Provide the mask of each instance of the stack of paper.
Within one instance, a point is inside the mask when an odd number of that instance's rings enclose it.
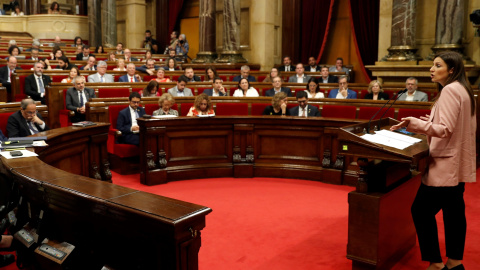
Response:
[[[384,145],[390,147],[402,150],[416,143],[421,141],[421,139],[416,138],[406,135],[401,134],[386,130],[381,130],[379,131],[375,131],[375,134],[366,134],[360,137],[371,142]]]

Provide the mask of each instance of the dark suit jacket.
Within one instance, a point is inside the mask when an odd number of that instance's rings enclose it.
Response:
[[[135,62],[139,61],[139,59],[132,56],[131,58],[130,56],[130,60],[131,62]]]
[[[199,76],[194,75],[192,80],[189,80],[189,82],[201,82],[201,80]],[[187,78],[188,80],[188,77]]]
[[[336,76],[328,76],[327,80],[328,82],[326,83],[338,83],[338,77]],[[318,77],[317,79],[317,83],[323,83],[323,79],[322,77]]]
[[[239,82],[241,79],[242,78],[241,75],[237,75],[239,76],[235,76],[232,81],[237,82]],[[256,81],[255,77],[254,77],[250,75],[248,77],[248,81],[251,82],[256,82]]]
[[[308,117],[319,117],[320,115],[320,113],[318,107],[307,104],[308,108],[307,109],[307,113]],[[297,106],[290,109],[290,115],[293,116],[298,116],[299,114],[299,106]]]
[[[78,60],[82,61],[83,59],[83,52],[76,55],[76,60]],[[90,54],[88,55],[90,56],[94,56],[96,55]]]
[[[144,66],[136,67],[136,70],[144,73],[147,73],[147,69],[146,65],[142,65]],[[160,67],[161,66],[155,65],[154,66],[155,70],[158,70]],[[139,61],[137,60],[131,60],[134,61]],[[133,57],[130,59],[134,59]]]
[[[316,71],[314,72],[320,72],[321,70],[321,66],[316,65],[315,67]],[[310,72],[311,70],[311,66],[307,65],[309,66],[305,66],[305,71]]]
[[[35,74],[31,74],[25,78],[25,86],[24,90],[26,95],[30,96],[33,100],[39,101],[43,104],[45,104],[45,94],[42,98],[37,86]],[[51,79],[50,77],[46,75],[42,75],[42,79],[43,85],[46,91],[46,87],[51,83]]]
[[[286,93],[288,97],[292,97],[292,93],[290,88],[285,87],[281,87],[281,92],[282,92]],[[272,88],[270,89],[265,92],[265,96],[273,96],[275,95],[275,91],[274,88]]]
[[[84,70],[85,66],[86,65],[84,65],[80,67],[79,70]],[[97,65],[94,65],[94,69],[97,70]]]
[[[202,92],[209,96],[213,96],[213,89],[206,89]],[[223,96],[225,95],[221,92],[219,92],[219,96]]]
[[[389,95],[388,94],[383,92],[379,92],[378,99],[379,100],[387,100],[389,99]],[[365,95],[364,99],[373,99],[373,93],[369,93]]]
[[[80,105],[80,101],[78,96],[78,92],[74,87],[67,89],[66,98],[66,107],[67,109],[75,112],[75,114],[71,119],[72,122],[76,122],[85,121],[85,114],[80,114],[82,113],[77,112],[77,108],[81,107]],[[91,98],[96,98],[95,93],[93,89],[88,88],[84,88],[85,95],[87,100],[83,101],[86,102]]]
[[[8,118],[7,128],[7,132],[10,138],[15,137],[25,137],[31,135],[31,133],[26,120],[21,113],[21,111],[18,111],[14,113]],[[48,130],[50,129],[45,123],[45,128],[41,129],[39,125],[35,124],[34,124],[37,129],[39,132]],[[41,119],[43,122],[43,119],[39,113],[37,113],[37,117]]]
[[[119,142],[121,143],[139,145],[139,135],[131,132],[132,123],[130,110],[130,106],[128,106],[128,107],[120,111],[117,120],[117,124],[116,128],[120,131],[122,132],[122,136],[119,138]],[[145,109],[141,107],[136,108],[140,117],[142,117],[145,113]]]
[[[284,71],[286,70],[285,66],[281,66],[277,69],[280,71],[286,72]],[[295,72],[295,66],[290,65],[290,71],[288,72]]]
[[[124,75],[120,77],[119,78],[118,82],[129,82],[128,79],[128,75]],[[134,82],[139,82],[135,76],[134,78]]]
[[[6,141],[7,139],[7,138],[3,133],[1,129],[0,132],[0,141]]]
[[[0,67],[0,84],[1,82],[3,86],[8,85],[7,89],[9,90],[8,92],[10,92],[10,91],[9,87],[10,87],[10,83],[6,81],[8,81],[9,74],[8,70],[8,66],[2,66],[4,67]],[[16,67],[15,70],[21,70],[21,68],[20,67]]]

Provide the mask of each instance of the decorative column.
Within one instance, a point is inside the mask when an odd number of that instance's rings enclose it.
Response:
[[[95,46],[99,45],[102,41],[101,24],[101,0],[88,0],[88,11],[89,17],[88,15],[89,29],[89,45],[91,46]]]
[[[37,14],[41,14],[41,1],[39,0],[32,0],[30,1],[29,14],[32,15]]]
[[[394,0],[392,10],[392,21],[391,42],[391,46],[388,50],[389,54],[382,58],[381,61],[416,61],[421,59],[415,54],[417,50],[415,47],[416,19],[416,0]]]
[[[214,62],[217,57],[215,50],[216,36],[216,29],[215,22],[216,24],[215,12],[216,0],[200,0],[199,21],[199,51],[196,58],[191,61],[194,63],[210,63]]]
[[[465,5],[464,1],[457,1],[439,0],[437,3],[437,11],[435,45],[431,48],[433,52],[427,58],[427,60],[433,60],[436,53],[447,50],[456,51],[463,55],[463,50],[462,39],[464,27]]]
[[[240,0],[224,0],[224,4],[223,11],[224,17],[223,40],[223,51],[220,56],[216,61],[218,63],[246,63],[248,62],[242,55],[240,51]]]
[[[117,31],[116,0],[104,0],[102,6],[102,14],[103,22],[102,27],[103,39],[103,45],[110,48],[115,47],[117,43]]]

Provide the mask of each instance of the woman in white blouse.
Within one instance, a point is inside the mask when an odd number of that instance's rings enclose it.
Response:
[[[112,70],[116,71],[126,71],[125,64],[125,60],[120,58],[119,60],[118,58],[117,67]]]
[[[234,92],[233,96],[236,97],[259,97],[258,91],[252,87],[250,87],[250,84],[248,80],[244,78],[243,78],[239,81],[238,85],[238,89]]]
[[[319,84],[318,84],[316,79],[313,77],[311,78],[310,78],[307,84],[307,89],[304,91],[308,93],[308,98],[324,98],[324,93],[320,92]]]

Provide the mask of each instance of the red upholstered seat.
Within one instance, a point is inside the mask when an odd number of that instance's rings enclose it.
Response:
[[[145,104],[144,109],[145,107],[146,114],[152,115],[154,111],[159,109],[159,105],[157,104]]]
[[[120,77],[124,75],[114,75],[114,82],[118,82]]]
[[[178,78],[181,76],[179,75],[176,75],[172,76],[171,80],[174,81],[178,81]]]
[[[364,99],[364,97],[368,94],[368,90],[362,90],[357,96],[358,99]]]
[[[19,88],[15,95],[15,101],[20,101],[25,98],[27,97],[24,90],[25,86],[25,78],[30,75],[20,75],[19,77],[18,75]]]
[[[393,96],[399,91],[389,90],[384,90],[384,93],[388,94],[389,98],[395,97]]]
[[[109,107],[109,111],[110,129],[108,134],[107,147],[108,152],[122,158],[130,157],[139,155],[139,147],[134,145],[126,144],[117,144],[116,141],[115,134],[117,130],[116,125],[118,117],[119,112],[129,105],[113,105]]]
[[[196,95],[199,95],[203,93],[204,91],[204,90],[213,88],[211,87],[198,87],[197,90],[198,90],[198,94]]]
[[[190,109],[193,105],[193,103],[182,103],[180,106],[179,116],[186,116],[188,113]]]
[[[145,82],[148,82],[152,80],[157,78],[157,75],[145,75],[143,78],[144,83]]]
[[[251,115],[254,116],[258,116],[262,115],[266,107],[271,105],[271,103],[252,103],[251,110]]]
[[[257,76],[257,82],[263,82],[264,79],[265,81],[266,76],[262,75],[261,76]]]
[[[355,119],[356,117],[356,108],[355,106],[335,105],[323,105],[321,115],[322,117],[341,118],[346,118]]]
[[[219,76],[224,82],[227,81],[228,78],[226,77],[228,76],[222,75]]]
[[[72,124],[69,114],[70,112],[71,111],[66,109],[66,95],[67,89],[60,90],[63,92],[63,110],[62,108],[59,112],[59,119],[61,127],[71,126]]]
[[[8,112],[4,113],[0,113],[0,128],[5,136],[8,137],[7,131],[6,128],[9,116],[13,114],[15,112]]]
[[[359,119],[369,120],[380,108],[381,107],[359,107],[359,111],[358,118]],[[395,109],[391,108],[387,112],[383,118],[385,118],[389,117],[394,118],[394,110]],[[388,107],[388,105],[380,111],[375,117],[374,119],[378,119],[384,114]]]
[[[99,88],[98,91],[98,97],[100,98],[119,97],[129,97],[131,89],[129,88]]]
[[[287,104],[287,110],[289,110],[294,107],[298,106],[298,103],[296,102],[291,102]]]
[[[50,76],[52,80],[52,82],[60,83],[62,80],[68,77],[68,75],[54,75]]]
[[[237,115],[245,116],[248,115],[248,104],[246,103],[217,103],[216,106],[216,115],[228,116]]]
[[[424,115],[430,114],[431,111],[427,109],[414,109],[404,108],[400,108],[398,111],[397,120],[401,120],[402,118],[412,116],[418,118],[421,116],[426,116]]]
[[[22,65],[17,65],[19,66],[24,70],[31,70],[33,68],[33,64],[20,64]]]

